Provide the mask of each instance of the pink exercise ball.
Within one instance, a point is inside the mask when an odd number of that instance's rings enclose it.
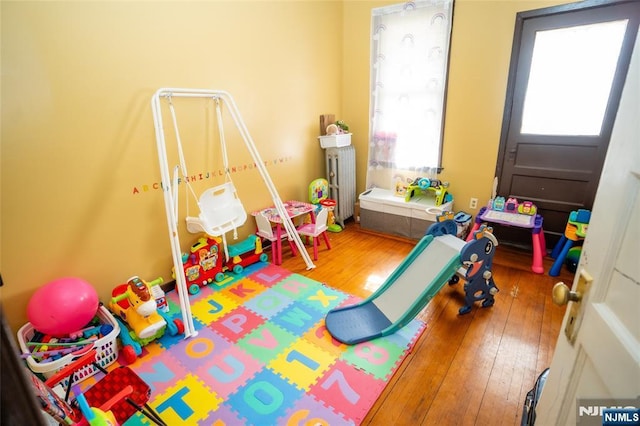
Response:
[[[88,283],[82,279],[71,277],[66,277],[49,282],[37,290],[30,299],[27,308],[27,314],[29,321],[36,330],[52,336],[64,336],[86,327],[96,314],[99,306],[99,300],[96,290]]]

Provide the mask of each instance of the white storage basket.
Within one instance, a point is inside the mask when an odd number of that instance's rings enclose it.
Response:
[[[321,148],[327,148],[348,146],[351,145],[351,133],[346,133],[344,134],[336,134],[332,135],[320,136],[318,138],[320,142]]]
[[[101,304],[97,312],[97,316],[101,324],[107,324],[113,327],[112,331],[107,335],[100,338],[93,342],[93,347],[97,349],[96,360],[100,366],[104,368],[115,362],[118,356],[117,339],[120,329],[118,323],[111,313]],[[57,372],[74,361],[82,355],[68,354],[60,358],[49,362],[39,362],[31,356],[26,357],[27,366],[35,373],[40,374],[45,378],[49,378]],[[31,353],[27,344],[35,334],[35,330],[31,323],[27,323],[18,330],[17,336],[20,348],[23,353]],[[74,375],[73,383],[77,383],[93,375],[99,371],[92,365],[90,364],[77,371]],[[69,380],[65,379],[61,383],[65,388]]]

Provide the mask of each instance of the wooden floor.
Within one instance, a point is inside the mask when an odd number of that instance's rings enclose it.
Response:
[[[550,365],[565,309],[554,305],[551,300],[551,288],[560,279],[570,285],[573,277],[565,268],[560,277],[533,274],[530,269],[531,254],[499,245],[494,263],[493,275],[499,290],[494,307],[481,308],[478,302],[470,314],[459,316],[457,311],[463,304],[462,283],[444,287],[419,315],[428,326],[363,422],[367,425],[519,425],[525,396],[542,370]],[[365,297],[372,293],[408,254],[415,242],[363,231],[352,221],[342,233],[329,233],[332,249],[327,251],[322,243],[315,269],[308,270],[300,255],[294,258],[285,247],[283,267],[354,295]],[[551,260],[545,261],[546,272],[551,267]]]

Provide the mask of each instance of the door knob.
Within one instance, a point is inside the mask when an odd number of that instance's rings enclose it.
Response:
[[[568,315],[565,321],[565,327],[564,332],[570,344],[574,344],[580,327],[582,322],[582,317],[584,313],[583,305],[587,305],[588,293],[591,287],[593,279],[589,273],[585,269],[580,269],[575,285],[576,291],[571,291],[569,287],[562,282],[559,282],[554,285],[552,292],[552,299],[555,304],[561,306],[565,305],[570,301],[574,301],[567,310]]]
[[[559,282],[554,285],[552,292],[552,299],[555,304],[559,306],[562,306],[566,304],[570,301],[579,302],[582,298],[582,294],[578,292],[574,292],[570,290],[568,286],[562,282]]]

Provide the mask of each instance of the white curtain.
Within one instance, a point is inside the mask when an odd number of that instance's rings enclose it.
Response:
[[[395,190],[397,184],[419,176],[435,179],[440,167],[445,92],[452,21],[453,0],[430,0],[412,2],[374,9],[372,13],[371,65],[370,76],[371,86],[369,140],[369,158],[366,188],[376,187]]]

